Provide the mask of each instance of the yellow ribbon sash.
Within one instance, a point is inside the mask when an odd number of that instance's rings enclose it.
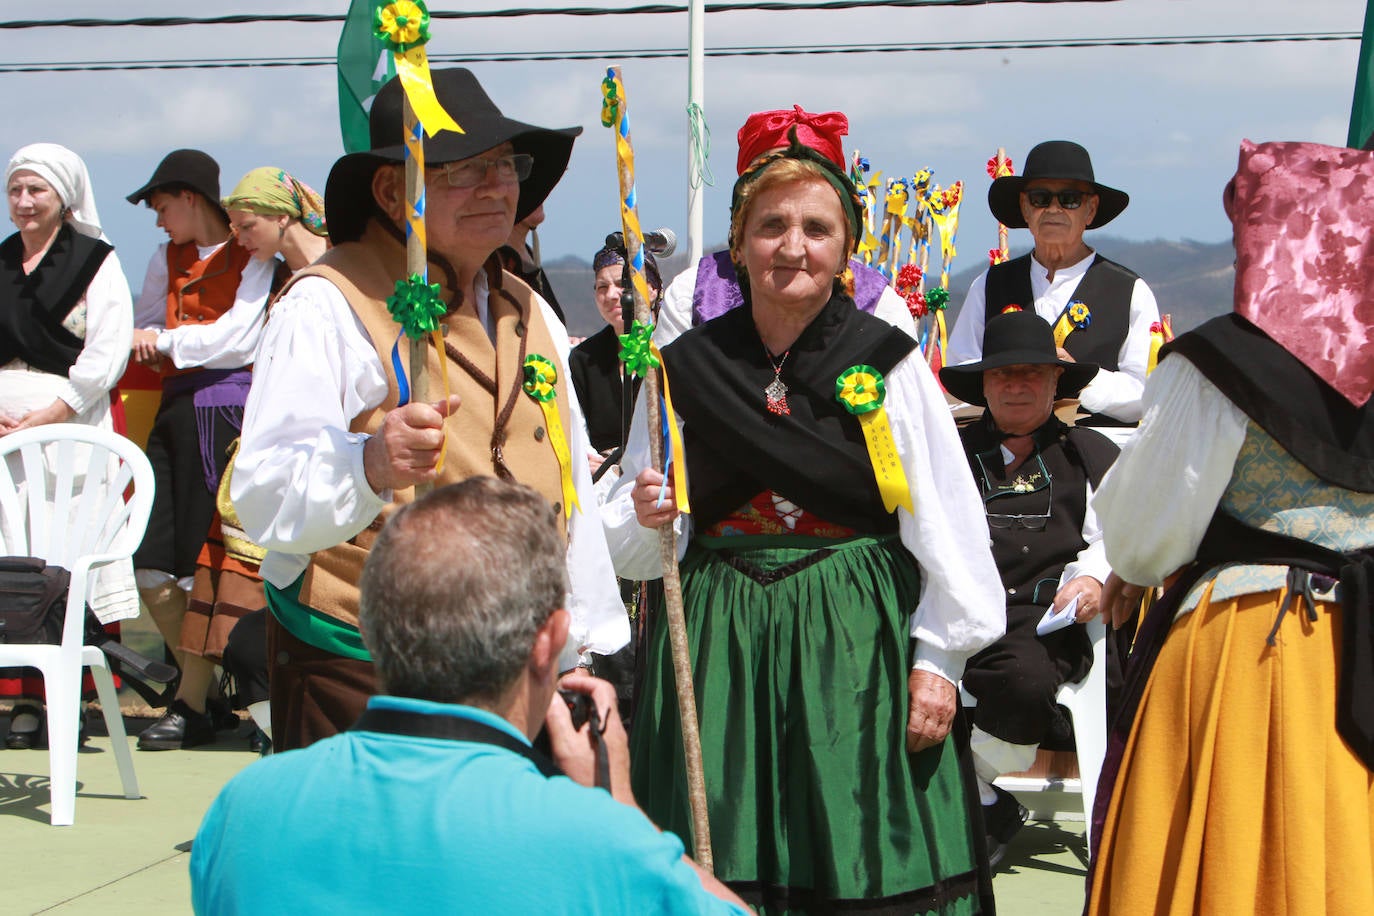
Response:
[[[544,415],[548,435],[560,467],[561,484],[565,518],[570,518],[574,506],[581,509],[572,475],[572,464],[568,441],[562,426],[556,402],[556,384],[558,376],[555,365],[547,358],[537,354],[529,354],[523,364],[524,374],[523,390],[540,405]]]
[[[411,107],[427,135],[432,137],[442,130],[464,133],[462,129],[443,108],[434,91],[425,45],[429,40],[430,15],[423,0],[396,0],[374,11],[374,31],[392,51],[398,76]]]
[[[691,510],[687,489],[685,451],[672,404],[668,376],[657,345],[651,341],[649,347],[660,368],[663,392],[664,420],[667,427],[671,450],[671,468],[673,488],[679,512],[690,514]]]
[[[1072,300],[1055,324],[1053,331],[1056,347],[1062,348],[1065,341],[1073,331],[1087,328],[1091,323],[1091,314],[1087,304],[1079,300]]]
[[[867,365],[856,365],[842,372],[836,380],[836,398],[860,423],[884,507],[890,513],[900,506],[910,512],[914,511],[910,489],[883,405],[885,398],[885,382],[879,370]]]

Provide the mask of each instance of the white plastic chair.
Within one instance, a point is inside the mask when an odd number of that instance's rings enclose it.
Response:
[[[95,568],[130,557],[141,541],[151,509],[154,485],[152,467],[137,445],[115,433],[79,424],[58,422],[0,437],[0,555],[38,557],[69,570],[71,578],[60,645],[0,645],[0,666],[30,666],[41,670],[45,685],[49,741],[51,825],[73,825],[74,818],[82,668],[91,668],[126,798],[140,797],[119,703],[105,655],[100,649],[84,645],[85,608]],[[124,494],[132,483],[132,493],[126,503]]]
[[[995,781],[1000,787],[1013,792],[1080,792],[1085,825],[1085,835],[1091,843],[1092,814],[1099,776],[1104,761],[1107,741],[1106,680],[1106,624],[1099,616],[1085,623],[1092,648],[1092,667],[1082,681],[1063,684],[1056,693],[1056,702],[1068,709],[1073,725],[1079,778],[1004,776]],[[961,688],[962,703],[966,707],[976,706],[976,699]]]

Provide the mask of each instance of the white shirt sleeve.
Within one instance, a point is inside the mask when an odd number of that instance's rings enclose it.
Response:
[[[882,290],[874,311],[875,316],[900,329],[914,340],[919,340],[918,333],[914,319],[904,299],[889,285]]]
[[[675,277],[669,284],[664,293],[659,309],[653,340],[661,348],[666,346],[691,327],[693,298],[698,270],[698,263],[693,263]]]
[[[135,307],[135,327],[141,329],[161,329],[166,327],[167,295],[168,291],[167,244],[162,242],[150,259]]]
[[[1142,414],[1142,400],[1151,341],[1150,327],[1159,320],[1158,305],[1152,292],[1143,279],[1137,279],[1134,284],[1130,306],[1128,331],[1118,355],[1118,368],[1115,372],[1101,369],[1080,394],[1080,403],[1084,409],[1094,413],[1101,413],[1126,422],[1138,421]]]
[[[86,332],[82,350],[68,373],[68,382],[58,396],[78,415],[83,414],[99,401],[106,398],[123,374],[131,351],[134,313],[131,294],[117,254],[111,250],[90,282],[84,294],[86,306]]]
[[[1091,482],[1087,482],[1085,515],[1082,527],[1082,536],[1086,546],[1077,555],[1075,559],[1066,565],[1059,583],[1061,587],[1073,579],[1085,575],[1104,583],[1111,570],[1107,562],[1102,529],[1092,505],[1094,491]]]
[[[601,515],[616,572],[620,577],[637,580],[661,579],[663,573],[658,531],[640,526],[633,506],[632,493],[637,475],[651,464],[650,444],[647,433],[647,413],[646,398],[640,397],[636,401],[630,432],[621,464],[622,472],[602,506]],[[679,514],[674,525],[677,536],[677,559],[683,559],[692,531],[690,515]],[[679,417],[677,424],[681,432],[683,424]]]
[[[914,352],[888,374],[886,408],[912,496],[914,512],[897,509],[901,541],[917,560],[921,571],[921,595],[911,617],[911,634],[916,640],[914,667],[957,682],[968,658],[1004,634],[1006,617],[1001,582],[991,551],[986,516],[953,421],[931,372],[919,354]]]
[[[177,368],[192,368],[225,369],[246,366],[252,362],[261,339],[266,317],[266,305],[276,262],[253,259],[244,269],[237,290],[234,304],[216,321],[206,324],[190,324],[163,330],[158,334],[157,349],[164,355],[170,357]]]
[[[958,365],[977,361],[981,358],[986,306],[985,291],[987,272],[983,272],[970,286],[948,339],[947,365]]]
[[[366,527],[389,501],[391,492],[375,494],[366,481],[363,465],[364,435],[348,432],[352,418],[384,401],[389,383],[368,335],[337,288],[322,278],[308,277],[295,284],[273,307],[254,369],[230,493],[247,534],[270,552],[261,571],[276,587],[286,587],[306,568],[309,554],[348,540]]]
[[[617,582],[600,517],[598,499],[587,461],[580,458],[590,450],[585,418],[570,377],[563,387],[569,400],[569,452],[579,507],[575,507],[568,524],[569,541],[567,559],[570,587],[567,606],[571,619],[569,636],[561,660],[561,671],[577,665],[583,651],[609,655],[627,644],[630,637],[629,622]],[[570,347],[565,328],[546,301],[535,293],[534,299],[540,309],[563,366],[568,366]]]
[[[1226,398],[1185,358],[1177,356],[1161,361],[1145,389],[1144,415],[1140,426],[1105,477],[1092,503],[1104,530],[1106,555],[1111,567],[1123,580],[1137,585],[1154,586],[1193,558],[1231,477],[1235,460],[1245,439],[1248,422],[1244,413]]]

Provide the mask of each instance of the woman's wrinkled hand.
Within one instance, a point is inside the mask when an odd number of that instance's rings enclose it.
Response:
[[[958,698],[957,688],[952,682],[934,673],[920,669],[913,669],[909,676],[909,712],[906,737],[907,751],[916,753],[937,745],[943,741],[948,734],[955,715]]]
[[[654,469],[646,468],[638,474],[632,493],[632,498],[637,518],[641,526],[648,528],[657,528],[674,521],[678,513],[672,486],[666,482],[662,473]],[[663,497],[660,504],[660,493]]]
[[[1113,572],[1108,577],[1102,588],[1101,607],[1104,618],[1115,628],[1121,628],[1140,607],[1141,599],[1145,591],[1145,587],[1125,582]]]

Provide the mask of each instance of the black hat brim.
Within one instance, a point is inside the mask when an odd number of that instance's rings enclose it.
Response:
[[[983,374],[986,370],[1014,365],[1052,365],[1065,369],[1059,379],[1055,395],[1056,400],[1075,398],[1100,370],[1096,364],[1072,362],[1063,360],[1046,361],[1043,351],[1029,349],[1017,349],[1003,351],[974,363],[942,367],[939,373],[940,381],[948,392],[966,403],[977,406],[987,407],[983,389]]]
[[[443,131],[423,141],[426,165],[438,165],[473,157],[509,141],[516,151],[533,156],[532,174],[521,183],[515,218],[517,223],[543,204],[566,171],[575,139],[583,132],[581,126],[558,129],[541,128],[499,115],[488,115],[463,123],[465,133]],[[343,156],[332,167],[326,183],[325,201],[326,219],[332,239],[339,241],[355,240],[362,235],[368,219],[377,212],[370,184],[377,168],[385,164],[405,162],[404,142],[389,146]]]
[[[1019,195],[1029,179],[1025,176],[1015,175],[995,179],[988,189],[988,206],[998,221],[1009,228],[1027,228],[1027,224],[1022,215],[1019,199]],[[1129,195],[1122,191],[1093,181],[1093,186],[1099,198],[1097,213],[1085,230],[1097,229],[1109,223],[1124,211],[1129,203]]]

